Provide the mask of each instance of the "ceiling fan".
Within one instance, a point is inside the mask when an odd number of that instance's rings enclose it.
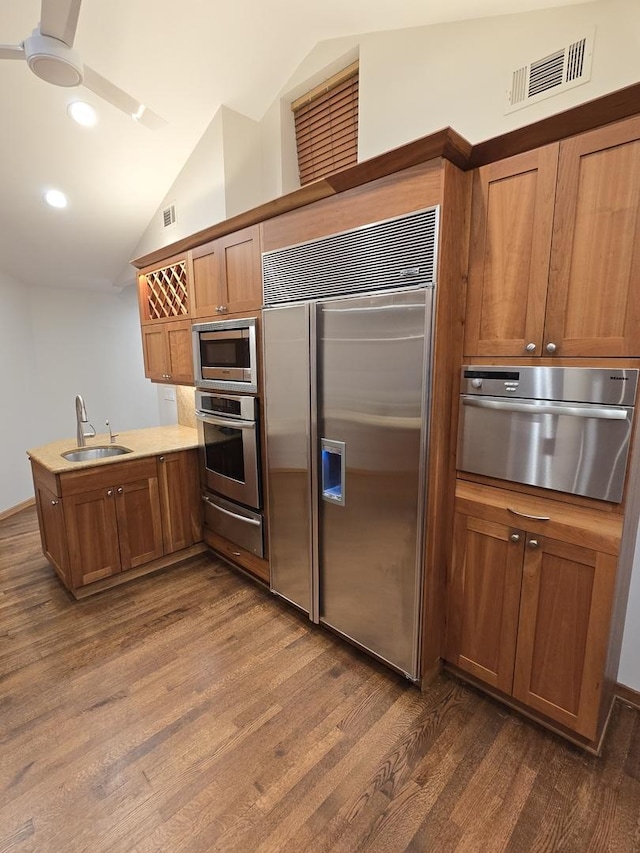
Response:
[[[0,59],[12,59],[25,60],[33,73],[46,82],[63,87],[73,87],[82,85],[117,108],[128,114],[150,129],[155,130],[165,125],[165,121],[127,93],[83,63],[79,53],[73,47],[82,0],[41,0],[41,21],[29,36],[19,45],[0,45]]]

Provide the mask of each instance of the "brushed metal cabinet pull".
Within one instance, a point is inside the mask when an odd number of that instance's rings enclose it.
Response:
[[[511,513],[519,517],[525,518],[530,520],[541,521],[547,521],[551,518],[547,516],[539,516],[527,514],[516,510],[510,507],[507,507],[507,510]]]

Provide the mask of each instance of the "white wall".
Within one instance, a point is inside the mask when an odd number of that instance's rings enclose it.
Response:
[[[262,186],[261,134],[259,123],[231,109],[223,107],[222,112],[224,185],[225,187],[225,218],[229,218],[261,204],[263,199]],[[214,224],[214,220],[210,220],[204,227]]]
[[[3,365],[2,402],[0,409],[0,512],[29,498],[34,494],[29,466],[25,451],[34,441],[37,433],[36,420],[40,411],[38,401],[39,386],[33,382],[33,352],[29,294],[28,287],[0,273],[0,361]]]
[[[40,287],[30,289],[30,311],[35,360],[31,389],[38,388],[38,406],[32,408],[34,423],[34,443],[41,444],[64,438],[74,438],[76,433],[74,400],[77,393],[84,397],[89,419],[99,433],[105,431],[105,419],[109,419],[114,431],[158,425],[160,419],[157,387],[145,379],[136,292],[134,287],[107,291],[88,291]]]
[[[630,687],[635,690],[640,691],[640,543],[640,526],[635,541],[635,554],[627,607],[622,649],[618,677],[619,682]]]
[[[292,177],[291,159],[295,163],[293,123],[286,112],[291,101],[360,55],[359,160],[365,160],[450,125],[472,144],[504,133],[639,81],[637,58],[640,48],[640,4],[634,0],[599,0],[589,3],[540,11],[329,40],[316,46],[284,86],[262,121],[265,199],[296,189],[298,177]],[[534,59],[545,56],[596,27],[591,80],[583,85],[505,116],[506,96],[513,70]]]
[[[450,126],[473,143],[501,134],[638,81],[637,58],[640,38],[640,5],[634,0],[601,0],[593,3],[515,15],[371,35],[363,38],[360,47],[361,80],[359,158],[366,159],[443,127]],[[590,32],[596,26],[591,82],[506,115],[505,108],[512,71],[534,59],[541,58]]]
[[[139,257],[190,235],[226,218],[224,158],[223,145],[223,123],[224,107],[217,112],[159,207],[133,253],[133,257]],[[177,220],[174,225],[164,229],[160,212],[170,203],[176,203]],[[133,280],[134,270],[130,266],[124,276],[129,280]]]
[[[122,290],[88,291],[73,289],[31,288],[0,274],[0,358],[5,366],[4,401],[0,423],[0,513],[34,495],[26,453],[28,449],[62,438],[75,442],[75,394],[84,395],[89,419],[99,433],[105,431],[105,419],[109,418],[114,432],[176,422],[176,406],[161,400],[164,390],[145,380],[136,293],[133,287]]]

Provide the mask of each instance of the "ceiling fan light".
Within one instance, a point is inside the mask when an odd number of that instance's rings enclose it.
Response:
[[[44,200],[49,206],[60,209],[65,208],[68,204],[68,200],[66,196],[62,191],[55,189],[50,189],[44,193]]]
[[[98,120],[98,116],[96,111],[93,106],[83,101],[73,101],[67,108],[68,115],[77,123],[84,127],[91,127],[95,126]]]
[[[79,53],[57,39],[39,34],[37,27],[31,35],[23,42],[25,55],[29,67],[34,74],[49,83],[64,87],[71,87],[79,85],[83,82],[83,68]]]

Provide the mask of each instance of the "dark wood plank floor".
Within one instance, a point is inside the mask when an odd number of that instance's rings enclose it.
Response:
[[[36,851],[42,853],[176,851],[330,851],[336,853],[358,851],[575,851],[581,853],[640,851],[640,713],[624,705],[617,705],[601,759],[588,756],[450,677],[442,675],[425,694],[308,621],[213,558],[199,556],[185,565],[78,602],[72,601],[41,556],[33,509],[0,523],[0,851]]]

